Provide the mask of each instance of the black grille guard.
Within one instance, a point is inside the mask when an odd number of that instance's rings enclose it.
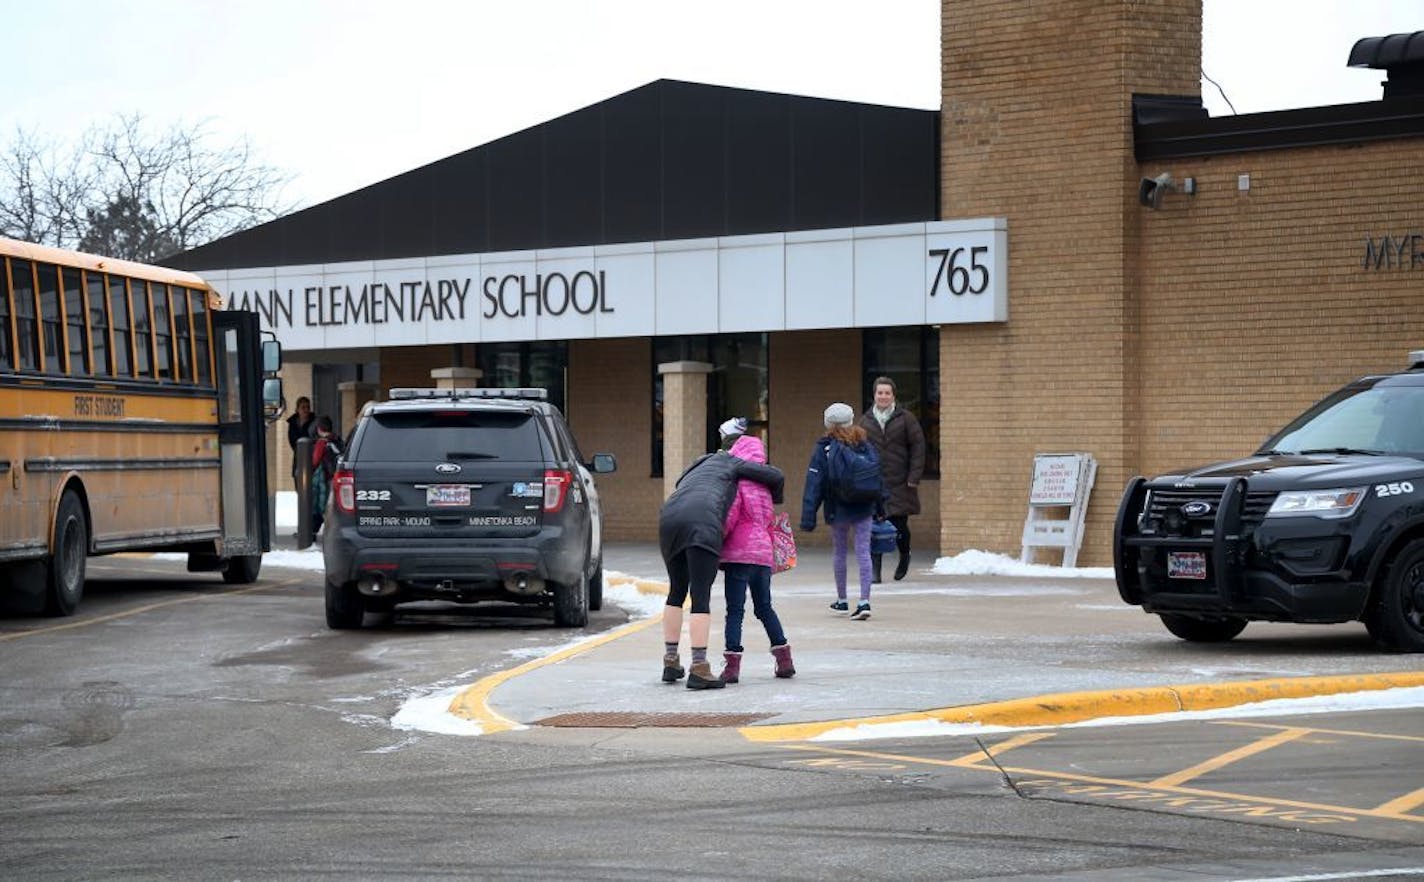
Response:
[[[1169,546],[1180,549],[1200,549],[1209,555],[1215,587],[1224,605],[1230,605],[1242,596],[1243,579],[1240,567],[1235,565],[1241,555],[1243,514],[1248,482],[1242,477],[1227,478],[1216,507],[1212,537],[1162,537],[1141,535],[1138,531],[1138,519],[1145,506],[1147,493],[1155,487],[1176,489],[1172,483],[1156,484],[1139,475],[1130,480],[1123,494],[1114,523],[1113,561],[1117,586],[1122,599],[1129,604],[1140,605],[1142,601],[1142,587],[1139,579],[1137,548],[1152,546]]]

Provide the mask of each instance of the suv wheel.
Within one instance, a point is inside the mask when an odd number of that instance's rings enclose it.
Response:
[[[1240,634],[1247,624],[1244,619],[1232,618],[1202,619],[1189,616],[1162,613],[1160,617],[1165,627],[1174,635],[1189,642],[1212,643],[1226,642]]]
[[[581,575],[576,583],[554,583],[553,588],[554,599],[553,608],[553,616],[554,624],[559,627],[583,627],[587,624],[590,595],[589,580],[587,575]]]
[[[1414,540],[1403,547],[1390,564],[1383,577],[1375,603],[1365,622],[1369,634],[1378,644],[1393,650],[1409,652],[1424,652],[1424,540]]]
[[[592,575],[589,580],[588,595],[588,611],[600,611],[603,604],[603,564],[601,558],[597,564]]]
[[[325,598],[326,620],[329,628],[336,630],[357,629],[361,627],[365,609],[365,601],[357,590],[354,582],[339,584],[325,581]]]

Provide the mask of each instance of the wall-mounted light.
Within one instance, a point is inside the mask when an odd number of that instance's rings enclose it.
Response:
[[[1166,192],[1176,188],[1171,173],[1164,172],[1153,178],[1142,178],[1139,185],[1138,198],[1140,204],[1155,210],[1159,208]]]

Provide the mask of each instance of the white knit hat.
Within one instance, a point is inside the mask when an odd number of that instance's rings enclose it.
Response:
[[[746,434],[748,426],[748,420],[744,417],[733,417],[728,419],[719,426],[719,437],[724,440],[730,437],[740,436]]]
[[[850,426],[854,421],[856,412],[847,404],[838,402],[827,407],[824,413],[824,424],[827,429],[837,426]]]

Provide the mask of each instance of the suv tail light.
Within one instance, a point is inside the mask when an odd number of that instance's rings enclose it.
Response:
[[[334,475],[332,481],[332,492],[338,511],[347,514],[351,514],[355,512],[354,501],[354,475],[349,469],[340,469]]]
[[[568,470],[551,470],[544,471],[544,494],[543,511],[547,513],[555,513],[561,510],[566,499],[568,490],[572,480],[572,473]]]

